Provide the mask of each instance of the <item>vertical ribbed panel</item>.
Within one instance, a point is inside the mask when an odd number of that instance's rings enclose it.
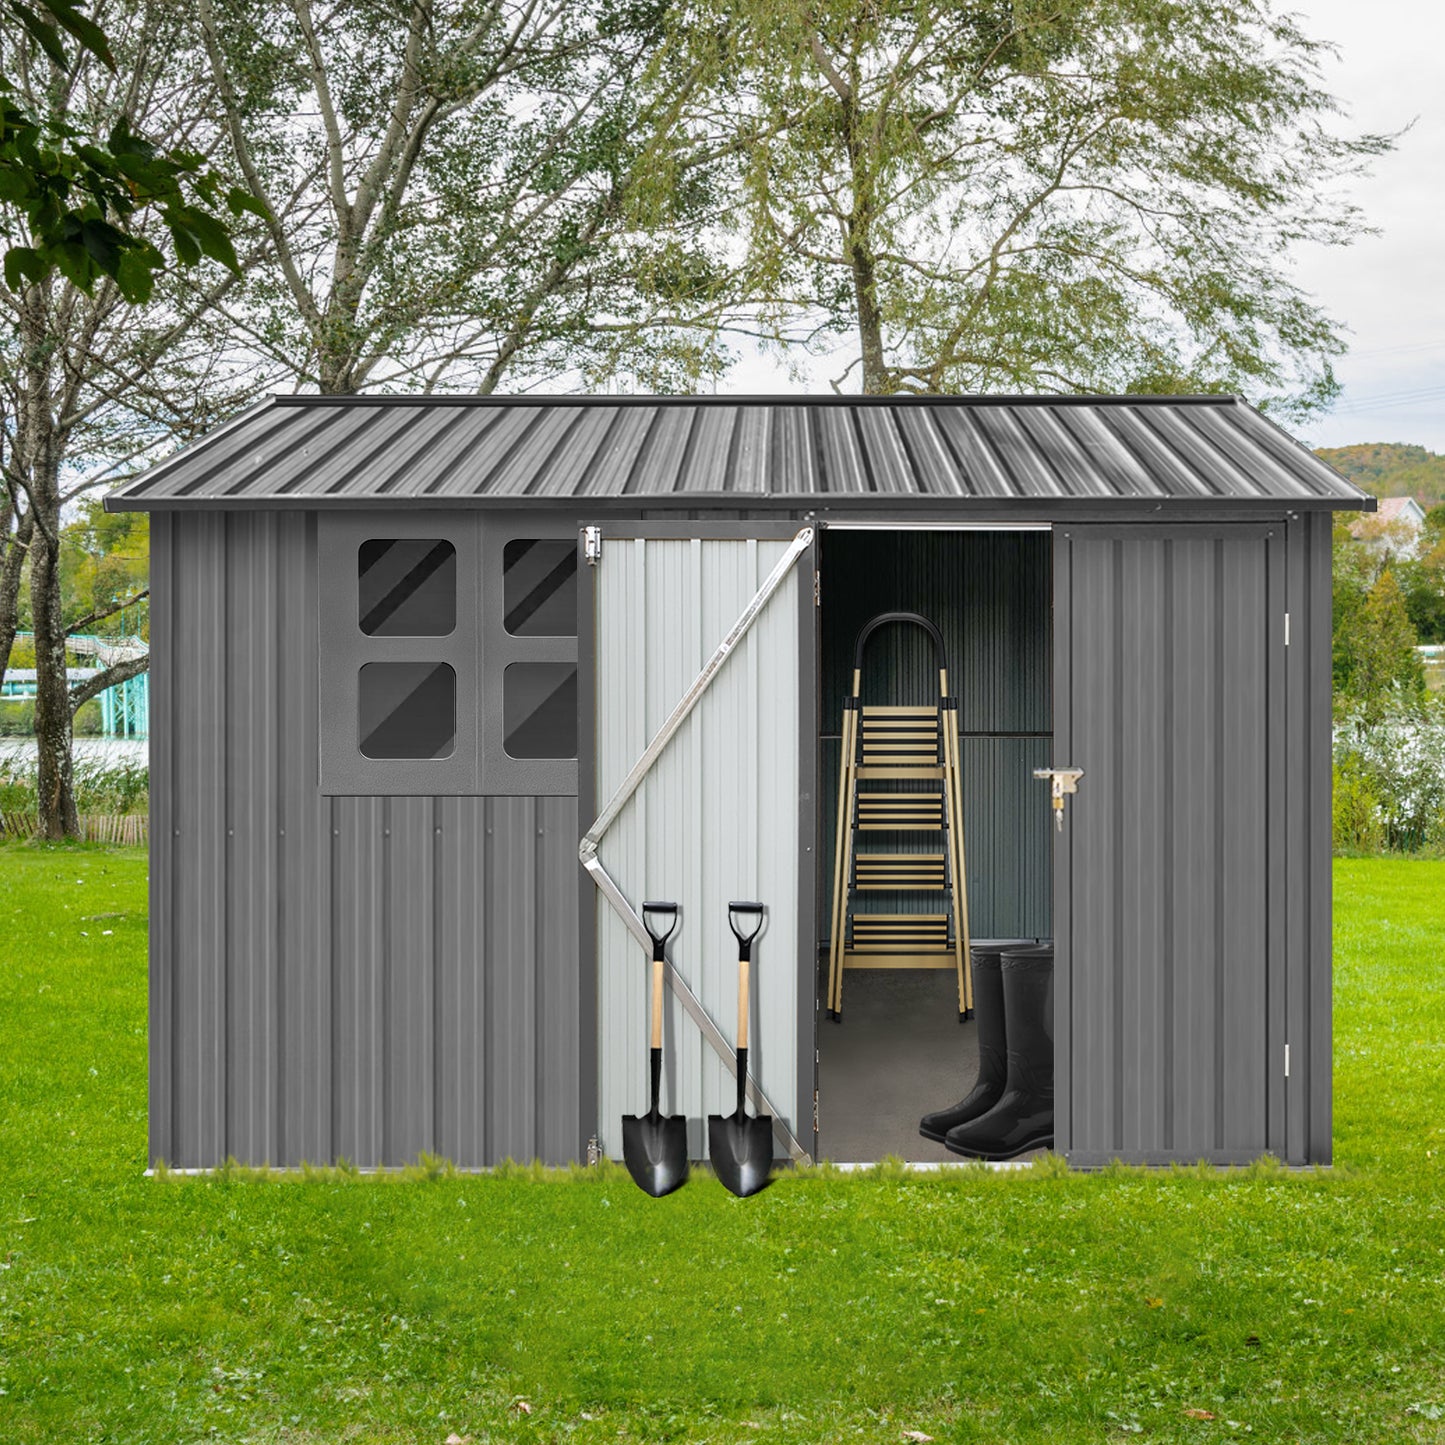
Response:
[[[1060,744],[1085,775],[1069,805],[1064,870],[1068,924],[1060,962],[1069,1056],[1064,1133],[1071,1158],[1248,1158],[1283,1140],[1283,1120],[1271,1117],[1266,1045],[1271,991],[1283,985],[1270,924],[1270,901],[1279,860],[1269,853],[1271,740],[1270,672],[1283,665],[1282,618],[1269,610],[1272,543],[1264,528],[1111,530],[1074,527],[1060,543],[1067,548],[1069,681]]]
[[[822,691],[820,763],[824,872],[819,889],[819,937],[827,939],[830,923],[842,704],[851,689],[855,642],[868,619],[884,611],[912,610],[932,620],[944,634],[952,691],[959,698],[970,926],[975,937],[1047,937],[1051,932],[1049,796],[1031,770],[1051,764],[1050,536],[1040,532],[831,531],[826,533],[822,577]],[[921,628],[897,626],[875,632],[865,653],[864,703],[923,705],[937,700],[937,678],[931,642]],[[907,895],[874,895],[873,911],[928,911],[936,902]],[[903,849],[909,839],[876,835],[868,840],[871,850]]]
[[[317,776],[317,569],[314,516],[256,513],[162,518],[153,554],[157,608],[152,691],[151,1157],[179,1166],[348,1159],[360,1166],[401,1164],[428,1150],[474,1167],[506,1158],[575,1159],[581,1142],[577,1056],[576,807],[574,798],[324,798]]]
[[[683,908],[670,956],[727,1039],[736,1035],[736,947],[727,925],[727,903],[736,898],[760,898],[770,911],[754,956],[750,1070],[787,1124],[799,1133],[798,1066],[798,600],[796,571],[780,588],[602,841],[600,857],[629,900],[671,899]],[[787,547],[776,541],[619,539],[605,543],[596,579],[596,771],[598,799],[609,798]],[[620,1117],[647,1109],[648,959],[609,906],[598,909],[599,1139],[611,1155],[620,1152]],[[664,1110],[688,1115],[692,1156],[706,1156],[706,1114],[733,1111],[736,1085],[676,1001],[669,996],[664,1028]]]

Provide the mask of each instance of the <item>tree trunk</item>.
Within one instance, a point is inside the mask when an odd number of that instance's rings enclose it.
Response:
[[[855,235],[858,228],[852,228],[848,243],[854,283],[862,364],[862,393],[872,395],[888,395],[893,391],[892,379],[885,360],[881,315],[877,300],[875,268],[866,240]]]
[[[66,632],[62,612],[58,549],[38,529],[31,548],[31,602],[36,638],[37,686],[34,724],[37,746],[37,778],[39,837],[55,840],[80,834],[74,793],[72,745],[72,717],[65,660]]]
[[[851,210],[843,222],[843,240],[853,279],[862,368],[862,393],[869,395],[888,395],[895,389],[885,360],[881,313],[878,302],[876,269],[871,240],[871,226],[875,212],[876,187],[872,168],[875,162],[855,102],[857,83],[855,75],[840,106],[840,126],[849,164],[852,194]]]
[[[23,515],[15,532],[9,532],[11,517],[8,503],[0,509],[0,518],[5,524],[5,553],[0,568],[0,681],[8,668],[19,619],[19,603],[23,567],[33,529],[33,519],[27,510]]]

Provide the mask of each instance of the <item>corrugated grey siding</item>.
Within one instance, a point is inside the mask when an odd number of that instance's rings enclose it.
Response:
[[[824,497],[1215,502],[1280,499],[1300,505],[1372,506],[1365,494],[1248,405],[1233,397],[646,398],[286,397],[273,397],[107,497],[112,509],[393,505],[586,498],[751,500]]]
[[[976,937],[1048,937],[1052,930],[1049,802],[1046,785],[1032,778],[1032,769],[1051,764],[1051,537],[1047,532],[845,531],[825,531],[822,576],[822,692],[820,762],[824,875],[819,882],[819,937],[826,939],[831,925],[832,863],[836,815],[842,702],[850,689],[857,634],[871,617],[889,610],[914,610],[934,621],[944,634],[953,693],[959,697],[970,927]],[[936,670],[931,644],[921,628],[898,626],[875,632],[866,651],[864,702],[924,705],[937,700]],[[873,911],[927,911],[937,901],[916,896],[874,894],[869,905]],[[906,851],[913,844],[906,835],[869,837],[869,849]]]
[[[322,798],[317,778],[317,566],[313,515],[221,514],[154,519],[153,542],[151,977],[151,1157],[178,1166],[348,1160],[360,1166],[405,1164],[425,1150],[473,1167],[510,1157],[577,1158],[582,1137],[577,1069],[576,806],[574,798]]]
[[[1239,1160],[1286,1148],[1283,1091],[1284,959],[1276,918],[1282,906],[1283,857],[1271,841],[1283,806],[1284,716],[1277,703],[1284,672],[1283,527],[1067,528],[1059,531],[1058,761],[1085,768],[1058,853],[1059,995],[1057,1048],[1060,1146],[1085,1165],[1110,1158]]]
[[[758,898],[768,906],[767,924],[753,956],[750,1069],[777,1112],[800,1138],[798,916],[799,605],[796,569],[769,603],[601,843],[598,856],[635,907],[648,897],[678,901],[683,915],[669,955],[727,1039],[736,1037],[736,947],[726,919],[729,899]],[[596,575],[596,787],[599,805],[609,799],[788,545],[782,541],[620,539],[606,541]],[[609,1154],[620,1154],[620,1117],[647,1110],[648,959],[609,906],[598,902],[599,1140]],[[735,1108],[734,1079],[669,993],[664,1032],[663,1111],[688,1115],[692,1156],[706,1157],[706,1115]]]

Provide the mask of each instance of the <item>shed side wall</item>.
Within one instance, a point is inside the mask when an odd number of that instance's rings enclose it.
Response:
[[[473,1167],[512,1157],[567,1161],[581,1148],[575,883],[577,823],[575,798],[323,798],[317,767],[317,559],[315,514],[157,515],[153,532],[150,1156],[177,1167],[348,1159],[360,1167],[403,1164],[425,1150]]]

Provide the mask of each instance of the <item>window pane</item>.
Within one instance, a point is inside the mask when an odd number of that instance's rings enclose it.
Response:
[[[504,748],[512,758],[574,758],[577,754],[577,668],[575,663],[514,663],[505,668],[503,684]]]
[[[456,553],[453,544],[442,539],[369,539],[359,548],[359,625],[364,634],[376,636],[442,636],[453,632],[456,619]]]
[[[505,545],[503,555],[505,629],[509,634],[524,636],[574,636],[577,632],[577,557],[575,541],[514,539]]]
[[[362,665],[359,678],[359,725],[360,751],[370,758],[446,758],[453,752],[456,727],[456,679],[454,669],[445,663],[421,662],[379,662]]]

